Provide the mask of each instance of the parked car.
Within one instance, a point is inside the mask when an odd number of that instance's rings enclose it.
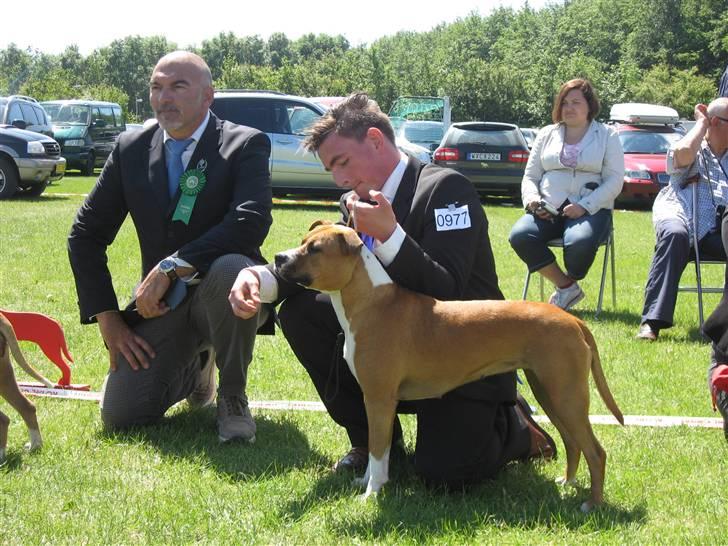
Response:
[[[10,125],[20,129],[25,129],[52,137],[54,136],[51,124],[45,111],[38,101],[31,97],[19,95],[12,95],[5,97],[0,97],[0,124]]]
[[[533,141],[534,141],[540,129],[534,128],[522,128],[521,126],[520,130],[524,137],[527,143],[529,149],[531,149],[533,145]]]
[[[117,103],[87,100],[61,100],[41,102],[52,120],[54,136],[61,146],[62,154],[67,160],[69,168],[79,169],[83,175],[93,175],[95,166],[102,167],[113,148],[119,135],[126,129],[121,107]]]
[[[635,103],[622,103],[614,105],[610,111],[610,121],[616,127],[625,155],[625,167],[624,186],[616,202],[650,206],[660,189],[670,181],[666,172],[665,158],[670,146],[683,137],[683,132],[674,126],[678,119],[678,114],[674,109],[658,105]]]
[[[413,154],[425,163],[431,162],[431,154],[439,146],[445,131],[443,122],[437,121],[428,121],[404,120],[399,126],[396,132],[396,142],[400,149]]]
[[[19,190],[24,190],[28,195],[37,196],[43,193],[50,181],[60,180],[65,173],[66,161],[61,155],[59,143],[45,135],[21,129],[8,125],[0,125],[0,199],[9,198]]]
[[[269,91],[258,92],[235,90],[221,90],[216,92],[211,109],[219,118],[255,128],[264,132],[270,137],[272,145],[270,163],[271,178],[274,194],[297,193],[315,193],[340,194],[341,190],[335,186],[332,175],[325,170],[316,156],[302,148],[306,128],[326,111],[326,107],[318,103],[305,98]]]
[[[440,147],[436,149],[433,158],[435,164],[455,169],[468,177],[481,195],[507,195],[515,197],[520,196],[521,183],[529,155],[528,146],[519,128],[512,124],[489,122],[463,122],[452,124],[444,135]]]

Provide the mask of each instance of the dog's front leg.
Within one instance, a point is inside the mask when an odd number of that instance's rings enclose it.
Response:
[[[362,485],[366,484],[366,490],[363,496],[364,500],[371,495],[377,493],[388,480],[389,458],[397,400],[393,397],[383,398],[384,397],[371,398],[365,392],[364,399],[367,414],[369,434],[369,459],[365,476],[358,482]]]

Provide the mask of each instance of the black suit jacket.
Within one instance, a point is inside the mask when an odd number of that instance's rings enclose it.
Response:
[[[411,156],[392,204],[398,222],[406,233],[405,241],[394,260],[386,269],[391,278],[398,284],[411,290],[443,300],[504,299],[499,288],[494,258],[488,234],[488,221],[477,194],[469,180],[458,172],[431,164],[425,165]],[[516,400],[515,372],[494,376],[460,387],[457,391],[463,396],[497,401]],[[435,210],[449,207],[468,205],[471,227],[467,229],[446,231],[438,230],[435,217]],[[281,300],[294,291],[300,289],[282,281],[279,285],[279,296]],[[343,222],[348,221],[348,211],[344,205],[348,193],[341,198]]]
[[[174,253],[191,264],[203,275],[216,258],[229,253],[244,254],[264,264],[260,248],[270,228],[272,201],[269,170],[270,142],[267,136],[257,130],[220,120],[212,114],[188,164],[188,170],[205,161],[206,186],[198,195],[188,226],[172,219],[180,194],[179,188],[173,200],[169,198],[162,128],[157,125],[141,131],[123,133],[92,190],[77,214],[68,241],[69,256],[75,279],[82,322],[90,323],[93,316],[103,311],[119,309],[107,264],[106,249],[113,241],[125,218],[130,215],[135,227],[141,251],[141,279],[162,259]]]

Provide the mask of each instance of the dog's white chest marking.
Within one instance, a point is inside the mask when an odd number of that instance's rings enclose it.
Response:
[[[343,355],[354,377],[359,381],[356,373],[355,362],[355,350],[356,344],[355,339],[345,312],[340,292],[329,292],[331,300],[339,322],[345,336]],[[363,262],[373,288],[389,284],[393,282],[382,265],[376,257],[370,250],[363,246],[361,252]]]

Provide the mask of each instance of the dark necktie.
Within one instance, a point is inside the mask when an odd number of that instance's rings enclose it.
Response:
[[[184,167],[181,159],[182,154],[193,140],[192,138],[180,141],[169,138],[165,143],[168,179],[168,189],[171,200],[173,199],[179,186],[179,180],[184,171]]]

